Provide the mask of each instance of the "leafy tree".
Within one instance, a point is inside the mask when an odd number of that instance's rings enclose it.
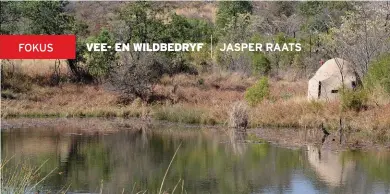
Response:
[[[86,54],[86,57],[87,69],[90,74],[96,78],[100,79],[104,77],[108,74],[116,60],[117,59],[115,50],[113,49],[108,49],[108,51],[102,52],[90,52]],[[115,41],[111,33],[105,29],[103,29],[98,35],[94,37],[90,37],[87,41],[87,42],[92,43],[106,43],[113,48],[114,48]]]
[[[212,35],[212,28],[211,24],[203,20],[197,19],[193,19],[187,18],[176,14],[172,14],[170,18],[171,22],[167,25],[166,32],[168,34],[172,42],[210,42],[210,35]]]
[[[51,35],[66,34],[77,34],[76,59],[68,59],[67,61],[69,68],[75,77],[77,81],[92,81],[93,77],[85,70],[80,65],[81,62],[85,62],[84,55],[86,50],[83,38],[88,34],[87,25],[81,22],[76,20],[73,16],[66,12],[66,7],[69,2],[61,1],[33,1],[29,2],[1,2],[1,14],[0,18],[1,26],[0,33],[17,34],[21,33],[26,34],[47,34]]]
[[[255,75],[259,73],[265,75],[269,74],[269,73],[271,69],[271,63],[270,61],[264,53],[260,52],[258,53],[254,53],[252,57],[252,69]]]
[[[312,1],[308,2],[303,2],[299,4],[299,11],[298,13],[306,18],[306,24],[304,28],[309,31],[325,32],[332,27],[341,25],[340,21],[340,17],[344,16],[347,11],[353,10],[353,5],[348,2],[329,2]]]
[[[251,59],[251,68],[252,74],[257,75],[267,75],[270,73],[271,69],[271,62],[268,57],[264,52],[248,52],[249,55]],[[250,42],[254,42],[254,43],[258,42],[259,43],[264,42],[266,41],[264,37],[257,34],[255,34],[250,40]]]
[[[292,68],[294,68],[299,71],[296,73],[302,72],[300,73],[305,73],[306,69],[306,64],[305,66],[304,59],[302,53],[298,53],[294,55],[292,64]]]
[[[234,26],[238,25],[237,24],[237,17],[241,14],[251,14],[252,12],[253,7],[251,3],[252,2],[244,1],[233,1],[235,2],[229,1],[222,1],[224,2],[219,2],[218,7],[217,15],[216,16],[216,23],[217,31],[218,35],[222,35],[227,33],[228,32],[225,28],[228,24],[232,24]]]
[[[171,15],[164,13],[163,11],[152,6],[147,2],[138,2],[130,4],[121,11],[119,17],[121,21],[118,25],[121,25],[121,31],[114,32],[116,37],[120,37],[125,42],[132,43],[139,42],[152,43],[189,42],[207,42],[212,32],[210,23],[195,19],[189,19],[175,14]],[[121,53],[118,65],[114,67],[113,71],[110,75],[110,80],[113,86],[122,92],[128,98],[133,99],[137,97],[147,101],[151,98],[153,86],[163,74],[173,74],[181,72],[197,73],[189,64],[188,60],[192,57],[189,53],[169,52],[154,54],[143,52],[130,52],[128,53]]]
[[[158,14],[162,14],[161,10],[156,9],[151,6],[148,2],[135,2],[137,3],[132,3],[127,6],[120,11],[119,19],[123,20],[125,24],[126,28],[126,34],[125,41],[130,43],[137,42],[168,42],[168,38],[169,38],[165,32],[165,27],[161,18]]]
[[[45,1],[43,2],[33,1],[30,2],[23,2],[22,6],[23,10],[22,16],[29,19],[31,23],[29,29],[30,29],[30,33],[35,34],[64,34],[69,33],[72,28],[72,25],[74,21],[74,17],[66,13],[65,8],[68,2],[64,1]]]
[[[343,17],[350,11],[354,10],[354,3],[346,2],[318,2],[312,1],[310,2],[299,2],[298,7],[297,14],[302,17],[303,24],[301,26],[301,41],[305,43],[304,50],[309,55],[307,59],[309,63],[317,62],[321,58],[327,58],[331,57],[327,51],[326,42],[321,41],[321,36],[324,34],[328,34],[332,28],[338,28],[342,25],[341,18]]]
[[[225,43],[232,43],[249,42],[249,37],[252,37],[253,31],[250,29],[248,27],[251,22],[251,18],[249,14],[238,14],[236,21],[232,20],[227,23],[224,29],[229,32],[235,32],[233,33],[228,33],[225,35],[220,37],[218,41]],[[217,63],[223,68],[230,71],[239,71],[247,74],[251,74],[251,54],[247,52],[243,54],[239,52],[222,52],[217,49],[216,51]]]
[[[210,43],[210,37],[213,33],[211,24],[203,20],[187,18],[174,14],[170,18],[171,21],[168,25],[167,23],[166,32],[171,42],[197,42]],[[203,49],[199,52],[185,52],[181,53],[175,52],[171,53],[167,53],[172,60],[180,62],[172,67],[174,72],[184,71],[192,73],[195,72],[189,64],[191,63],[198,67],[203,65],[207,66],[210,60],[209,56],[209,50]]]
[[[19,19],[20,21],[21,13],[21,7],[19,2],[10,2],[0,1],[0,34],[15,34],[20,32],[18,24]]]
[[[278,71],[282,68],[291,68],[291,64],[293,63],[294,57],[299,52],[291,51],[279,51],[275,52],[271,52],[267,54],[271,63],[272,68],[273,68],[277,71]],[[281,47],[286,43],[294,43],[298,41],[294,38],[290,37],[283,33],[278,33],[272,37],[273,41]]]
[[[86,36],[89,34],[88,27],[85,23],[76,20],[72,23],[72,27],[71,32],[77,36],[76,41],[76,55],[75,59],[68,59],[67,61],[69,68],[76,79],[76,81],[86,82],[86,83],[94,81],[94,77],[90,74],[88,72],[85,68],[81,67],[83,66],[81,65],[86,63],[85,53],[87,52],[86,43]]]
[[[171,26],[168,22],[168,24],[163,22],[163,15],[167,15],[163,11],[152,6],[151,6],[149,2],[138,2],[127,5],[128,6],[121,10],[119,18],[124,21],[126,27],[121,36],[124,37],[125,42],[133,43],[137,42],[148,43],[167,43],[174,42],[173,38],[179,38],[179,37],[183,40],[187,38],[181,29],[185,29],[185,26]],[[171,68],[166,69],[171,71],[166,73],[174,73],[183,68],[185,61],[181,53],[167,52],[163,54],[170,59],[171,63],[170,62]],[[138,60],[143,54],[140,52],[131,52],[131,57],[135,59],[132,60]],[[183,24],[182,18],[175,18],[174,22],[176,23]]]

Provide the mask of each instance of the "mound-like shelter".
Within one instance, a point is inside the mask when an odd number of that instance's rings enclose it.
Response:
[[[351,63],[345,60],[338,58],[334,58],[325,62],[317,71],[313,77],[309,80],[308,85],[308,100],[333,100],[338,98],[340,90],[344,83],[344,87],[347,88],[352,89],[356,87],[359,81],[359,78],[356,72],[355,72]]]

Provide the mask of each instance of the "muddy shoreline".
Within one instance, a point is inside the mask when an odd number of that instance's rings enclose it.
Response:
[[[82,135],[114,133],[121,130],[133,130],[137,131],[145,129],[164,127],[179,128],[184,128],[188,129],[192,128],[204,131],[225,132],[229,130],[226,126],[219,125],[215,126],[199,125],[193,125],[154,120],[147,120],[136,118],[121,119],[117,118],[108,119],[96,118],[17,118],[13,119],[1,119],[1,131],[8,131],[14,129],[24,129],[45,127],[56,130],[65,130],[69,133],[73,133]],[[324,149],[335,151],[352,150],[373,151],[371,150],[390,151],[390,142],[384,143],[378,143],[365,139],[356,140],[357,138],[355,134],[345,134],[341,144],[338,136],[336,132],[332,133],[324,139],[324,135],[320,129],[308,129],[286,128],[252,128],[247,130],[247,135],[253,135],[262,140],[278,146],[293,148],[301,148],[308,145],[315,145]]]

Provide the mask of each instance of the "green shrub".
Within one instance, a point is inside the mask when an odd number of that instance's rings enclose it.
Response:
[[[93,76],[96,78],[101,78],[105,76],[109,73],[112,68],[113,64],[116,62],[117,58],[115,50],[111,49],[107,49],[109,50],[105,52],[90,52],[85,56],[87,60],[86,63],[88,67],[88,72]],[[88,39],[88,43],[106,43],[113,48],[115,41],[113,37],[113,36],[108,30],[104,29],[96,36],[93,36]]]
[[[252,106],[254,106],[261,102],[264,98],[268,98],[270,93],[269,88],[268,78],[267,77],[263,77],[254,85],[247,89],[246,93],[245,94],[245,100]]]
[[[343,110],[352,110],[359,111],[365,109],[366,109],[367,105],[368,97],[368,93],[366,90],[359,88],[355,90],[351,90],[347,89],[342,92],[341,99],[342,106]]]
[[[380,58],[373,63],[371,65],[368,71],[367,78],[366,76],[365,82],[368,87],[368,88],[372,89],[378,85],[384,88],[385,91],[389,94],[390,94],[390,53],[380,57]]]
[[[268,75],[271,69],[271,63],[270,61],[264,53],[254,53],[252,57],[252,65],[253,73],[256,74],[258,73]]]

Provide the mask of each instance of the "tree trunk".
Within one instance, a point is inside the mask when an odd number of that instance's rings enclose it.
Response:
[[[77,82],[90,83],[92,83],[94,80],[93,76],[78,67],[77,66],[77,60],[71,59],[69,59],[68,58],[67,63],[72,73],[75,77]]]

